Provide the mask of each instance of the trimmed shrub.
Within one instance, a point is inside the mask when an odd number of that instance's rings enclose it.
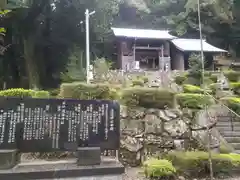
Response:
[[[182,85],[187,79],[187,75],[186,74],[183,74],[176,76],[174,81],[176,81],[174,82],[178,85]]]
[[[143,87],[144,85],[144,81],[139,79],[135,79],[137,80],[133,80],[132,83],[133,88],[135,86],[139,86]]]
[[[204,108],[205,105],[209,105],[214,104],[214,102],[213,98],[209,95],[198,94],[190,93],[181,93],[176,95],[176,99],[179,106],[183,108],[200,109]]]
[[[129,106],[135,107],[138,106],[148,108],[157,108],[162,109],[166,107],[174,107],[174,93],[168,90],[156,88],[148,88],[138,87],[134,87],[132,88],[128,88],[123,90],[121,96],[121,101],[124,105]]]
[[[206,152],[198,151],[180,152],[175,151],[167,154],[165,158],[171,161],[178,172],[181,173],[194,177],[198,177],[198,176],[202,177],[208,175],[210,170],[209,167],[209,154]],[[240,155],[234,154],[216,154],[212,153],[212,159],[213,169],[214,175],[221,175],[219,174],[232,175],[231,171],[235,169],[240,167]]]
[[[240,98],[234,97],[224,97],[226,98],[222,98],[221,101],[231,109],[235,112],[239,114],[240,112]]]
[[[185,84],[184,86],[183,84],[183,89],[184,93],[195,93],[200,94],[198,93],[202,94],[204,92],[203,89],[202,89],[198,86],[191,85],[189,84]]]
[[[211,74],[209,77],[209,78],[213,83],[217,83],[218,77],[218,75],[216,74]]]
[[[162,179],[166,180],[169,179],[174,178],[176,171],[176,170],[173,166],[171,162],[167,160],[152,159],[145,161],[143,164],[144,169],[144,173],[147,178]]]
[[[240,82],[234,82],[236,83],[232,83],[230,84],[231,88],[235,94],[240,95]]]
[[[60,94],[59,96],[63,98],[70,98],[86,100],[93,99],[104,99],[108,100],[109,99],[113,99],[115,95],[115,92],[110,89],[109,85],[105,84],[95,84],[77,83],[65,83],[61,85],[60,90]]]
[[[240,78],[240,72],[238,71],[225,71],[224,74],[228,79],[230,82],[238,82]]]
[[[212,93],[212,94],[216,94],[217,90],[220,88],[221,84],[222,83],[213,83],[208,86]]]
[[[59,95],[60,91],[60,89],[51,89],[50,91],[49,89],[50,96],[55,97],[57,97]]]
[[[0,91],[0,96],[11,97],[22,97],[20,98],[26,97],[43,98],[49,98],[50,95],[48,91],[39,91],[28,89],[17,88],[15,89],[9,89]]]

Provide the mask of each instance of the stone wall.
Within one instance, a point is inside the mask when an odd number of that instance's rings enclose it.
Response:
[[[188,120],[183,120],[180,112],[176,110],[168,109],[169,110],[152,109],[138,108],[134,109],[123,106],[121,108],[121,141],[120,158],[123,163],[133,166],[138,166],[144,158],[149,155],[156,155],[159,153],[165,152],[172,149],[185,149],[190,147],[188,142],[192,141],[191,142],[191,146],[198,146],[198,142],[191,138],[191,132]]]

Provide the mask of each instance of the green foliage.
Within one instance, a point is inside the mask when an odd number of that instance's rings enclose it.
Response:
[[[57,97],[59,95],[60,91],[60,89],[51,89],[50,91],[49,89],[50,96],[53,97]]]
[[[190,93],[199,94],[203,94],[204,93],[204,89],[200,88],[202,87],[186,84],[184,86],[183,84],[183,89],[184,93]],[[207,93],[212,93],[212,91],[210,90],[206,90]]]
[[[132,85],[133,87],[136,86],[142,86],[143,88],[144,84],[144,81],[140,79],[136,79],[132,81]]]
[[[183,85],[184,81],[188,80],[187,79],[187,75],[185,74],[181,74],[175,77],[175,83],[179,85]]]
[[[196,80],[195,85],[199,85],[203,82],[202,79],[202,64],[200,55],[195,54],[191,54],[191,56],[189,58],[189,70],[188,77],[192,78]]]
[[[220,83],[213,83],[208,86],[208,87],[212,92],[215,96],[217,89],[219,89],[221,85]]]
[[[85,100],[94,99],[113,99],[115,96],[116,91],[112,91],[109,85],[103,84],[93,84],[79,83],[75,82],[77,83],[65,83],[61,85],[60,90],[60,95],[58,96],[65,98],[72,98]]]
[[[148,108],[157,108],[162,109],[168,107],[174,107],[174,93],[170,91],[165,89],[151,88],[138,87],[135,87],[131,88],[123,89],[123,90],[121,94],[121,101],[124,105],[131,106],[138,106]]]
[[[196,151],[186,152],[180,152],[175,151],[168,153],[165,158],[171,161],[179,173],[183,173],[189,175],[193,177],[202,177],[208,175],[209,175],[209,156],[207,152]],[[240,167],[240,155],[236,154],[214,154],[213,152],[212,156],[212,160],[213,168],[214,175],[221,175],[219,174],[231,175],[231,171]]]
[[[224,103],[235,112],[239,114],[240,114],[240,98],[234,97],[224,97],[226,98],[222,98],[221,101]]]
[[[208,106],[215,103],[211,96],[207,95],[200,94],[188,93],[181,93],[176,95],[176,99],[179,106],[183,108],[200,109],[204,108],[206,105]]]
[[[109,75],[109,71],[112,66],[112,64],[109,60],[108,62],[105,58],[98,58],[94,63],[93,70],[94,68],[94,82],[98,82],[103,83],[108,81]]]
[[[218,75],[216,74],[212,74],[208,77],[212,80],[213,83],[217,83],[218,77]]]
[[[232,83],[230,84],[231,88],[236,95],[240,95],[240,82],[234,82],[236,83]]]
[[[71,82],[80,81],[84,81],[86,78],[86,72],[84,67],[83,69],[83,51],[80,50],[82,49],[76,46],[75,46],[70,54],[69,58],[68,59],[68,63],[66,67],[66,72],[62,73],[61,74],[61,78],[62,82],[71,83]]]
[[[224,74],[228,79],[230,82],[238,82],[240,79],[240,72],[238,71],[225,71]]]
[[[144,84],[149,82],[149,81],[148,77],[144,76],[140,78],[143,80]]]
[[[0,91],[0,96],[11,97],[20,97],[22,98],[26,97],[41,98],[48,98],[50,96],[48,91],[38,91],[27,89],[17,88],[19,89],[9,89]]]
[[[152,159],[145,161],[143,164],[145,176],[148,178],[155,178],[166,179],[164,180],[174,177],[176,170],[173,166],[171,162],[167,160],[155,159]]]

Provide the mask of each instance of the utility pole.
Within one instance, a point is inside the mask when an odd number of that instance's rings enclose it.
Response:
[[[90,47],[89,32],[89,17],[95,13],[95,11],[93,11],[89,13],[89,11],[90,10],[86,9],[85,16],[86,32],[86,74],[87,78],[86,76],[87,83],[90,83]]]
[[[205,68],[204,64],[205,64],[204,60],[203,43],[202,29],[201,18],[201,5],[200,0],[198,0],[197,3],[198,9],[198,13],[199,29],[200,41],[201,53],[202,71],[202,83],[204,90],[204,95],[206,96],[207,94],[205,84],[204,78],[205,76]],[[213,171],[212,160],[211,143],[211,132],[209,128],[209,124],[207,121],[207,133],[208,141],[207,139],[208,152],[209,158],[208,156],[209,163],[210,175],[210,179],[213,180]],[[206,103],[205,106],[205,111],[207,115],[207,119],[209,122],[210,118],[209,114]]]

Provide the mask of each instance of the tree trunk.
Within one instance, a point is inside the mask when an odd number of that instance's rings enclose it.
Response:
[[[35,47],[34,36],[32,35],[28,35],[26,38],[25,36],[23,40],[24,48],[24,56],[26,68],[26,72],[28,77],[29,87],[31,89],[38,89],[39,87],[39,78],[37,68],[34,61],[35,50],[34,45]]]

